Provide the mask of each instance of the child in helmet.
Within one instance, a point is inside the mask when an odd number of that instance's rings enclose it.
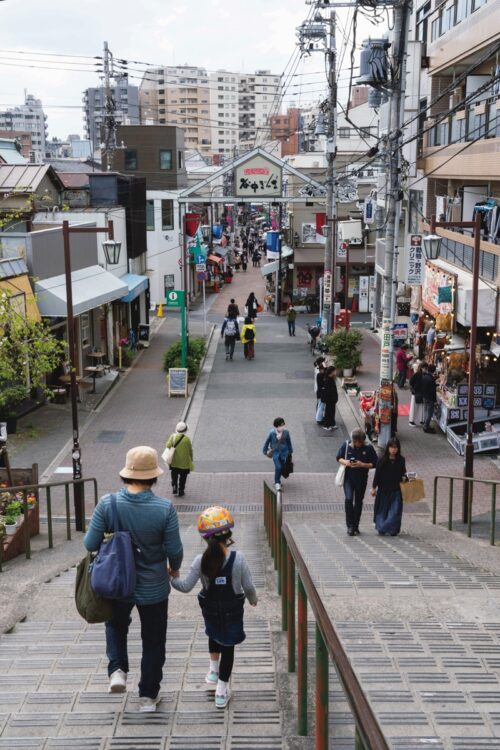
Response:
[[[226,707],[231,697],[229,683],[234,661],[234,646],[242,642],[246,637],[243,627],[243,616],[245,596],[253,607],[257,605],[257,595],[247,563],[241,552],[229,552],[229,548],[233,543],[231,530],[234,526],[234,521],[230,512],[222,507],[214,506],[203,511],[198,518],[198,531],[208,544],[205,552],[194,559],[189,572],[184,578],[172,577],[171,581],[173,588],[185,593],[191,591],[200,578],[203,588],[197,596],[205,622],[205,632],[209,639],[210,666],[206,678],[206,683],[215,689],[215,706],[221,709]]]

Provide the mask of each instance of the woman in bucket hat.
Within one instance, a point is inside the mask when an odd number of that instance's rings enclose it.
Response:
[[[186,423],[181,421],[176,426],[176,431],[170,435],[166,444],[166,448],[175,447],[174,456],[170,465],[172,489],[173,495],[184,496],[187,477],[190,471],[194,470],[193,455],[193,447],[190,439],[186,434],[189,428]]]
[[[113,617],[106,624],[106,651],[108,659],[109,693],[125,693],[129,667],[127,647],[127,638],[132,608],[137,607],[141,623],[142,655],[139,694],[141,712],[154,712],[160,700],[159,693],[165,659],[165,647],[170,586],[167,565],[171,573],[176,573],[182,564],[183,552],[176,510],[170,501],[155,495],[152,488],[163,471],[159,466],[157,451],[149,446],[138,446],[129,450],[120,476],[125,486],[114,494],[121,530],[130,532],[134,546],[139,552],[135,555],[136,587],[130,599],[113,600]],[[113,531],[112,495],[108,494],[101,498],[93,514],[83,542],[88,551],[97,551],[107,534]]]

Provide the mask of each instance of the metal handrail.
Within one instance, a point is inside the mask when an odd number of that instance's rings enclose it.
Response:
[[[58,487],[65,487],[65,495],[66,536],[67,540],[71,540],[71,526],[70,495],[69,490],[70,486],[79,485],[85,486],[85,483],[92,483],[94,490],[94,506],[97,505],[98,497],[97,480],[94,478],[84,478],[77,480],[70,480],[58,482],[42,483],[35,483],[21,486],[3,487],[1,492],[22,493],[23,499],[24,532],[25,550],[26,559],[31,559],[31,542],[29,524],[29,507],[27,497],[28,492],[35,492],[38,496],[38,504],[40,504],[40,499],[39,494],[40,490],[45,490],[46,494],[48,537],[48,548],[53,549],[53,530],[52,507],[52,489]],[[83,504],[82,515],[82,531],[85,531],[86,524],[85,513],[85,508]],[[0,542],[0,572],[2,572],[2,545]]]
[[[329,701],[328,676],[330,657],[334,664],[355,720],[356,729],[355,740],[356,750],[389,750],[389,746],[358,680],[323,603],[289,527],[286,523],[282,524],[281,492],[275,492],[264,482],[264,522],[275,566],[278,572],[278,585],[282,598],[282,629],[288,633],[288,672],[295,672],[297,666],[298,682],[298,709],[297,730],[299,737],[308,735],[307,695],[308,673],[307,606],[309,601],[316,622],[316,685],[315,720],[316,728],[315,750],[328,750],[328,723]],[[297,598],[297,640],[296,635],[296,594]]]
[[[448,530],[453,530],[453,510],[454,496],[453,489],[455,481],[460,481],[467,484],[463,485],[466,494],[467,508],[467,535],[470,539],[472,535],[472,507],[475,484],[491,485],[491,506],[490,529],[489,535],[490,545],[495,546],[496,505],[497,488],[500,484],[499,480],[476,479],[478,478],[443,475],[438,475],[434,477],[433,498],[432,523],[436,525],[437,521],[437,497],[438,481],[441,479],[449,480],[448,497]]]

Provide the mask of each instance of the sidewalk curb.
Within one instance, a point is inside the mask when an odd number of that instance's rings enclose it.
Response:
[[[207,340],[207,346],[205,354],[200,365],[200,370],[187,401],[181,416],[181,421],[187,422],[187,419],[195,402],[198,402],[198,396],[201,402],[200,406],[190,425],[191,439],[193,442],[199,418],[202,404],[204,399],[209,377],[212,371],[218,342],[214,336],[217,325],[213,324]]]

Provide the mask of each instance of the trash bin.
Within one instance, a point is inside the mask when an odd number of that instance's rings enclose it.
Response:
[[[150,341],[150,324],[139,324],[138,329],[138,348],[148,348]]]

